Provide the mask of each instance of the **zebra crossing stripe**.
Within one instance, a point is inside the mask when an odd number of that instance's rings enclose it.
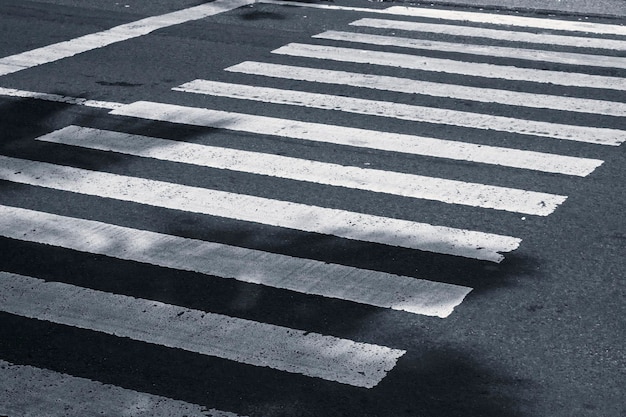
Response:
[[[385,13],[397,15],[416,17],[451,20],[467,22],[490,24],[501,26],[516,26],[526,28],[530,28],[565,31],[626,36],[626,26],[567,20],[536,18],[503,14],[458,11],[400,6],[393,6],[385,9]]]
[[[353,22],[349,25],[382,29],[392,29],[415,32],[430,33],[477,38],[549,45],[567,46],[581,48],[590,48],[622,51],[626,50],[626,41],[614,39],[591,37],[557,35],[546,33],[536,33],[484,28],[468,26],[441,24],[384,19],[364,18]]]
[[[186,121],[178,115],[179,122],[204,126],[215,126],[220,128],[314,141],[403,153],[466,161],[582,177],[587,176],[604,162],[601,160],[482,145],[462,142],[360,129],[292,121],[281,119],[195,108],[194,114],[203,113],[206,118],[202,123],[197,117]],[[126,107],[120,114],[131,111],[125,103],[95,101],[81,98],[13,89],[0,88],[0,95],[44,100],[113,110]],[[216,115],[222,115],[229,118],[234,117],[243,122],[239,125],[224,127],[223,123],[214,123]],[[167,121],[160,107],[172,105],[146,102],[141,102],[144,107],[159,108],[159,119]],[[265,126],[258,126],[258,132],[251,127],[256,122],[262,123],[266,121],[281,128],[276,130],[269,129]],[[153,118],[142,111],[142,118]],[[308,132],[320,133],[318,137]],[[355,135],[359,135],[359,141],[354,140]],[[175,106],[175,114],[181,106]]]
[[[330,110],[420,122],[432,123],[536,136],[613,146],[618,146],[626,140],[626,131],[614,129],[560,124],[484,114],[391,102],[308,92],[219,82],[207,80],[194,80],[173,89],[178,91],[288,105]]]
[[[169,268],[188,271],[307,294],[316,295],[417,314],[443,318],[448,317],[472,289],[467,287],[396,275],[266,252],[131,228],[94,221],[63,216],[20,208],[0,205],[0,236],[13,239],[53,246]]]
[[[626,78],[546,70],[461,61],[389,52],[309,44],[291,43],[272,51],[272,53],[284,55],[365,64],[396,67],[416,70],[509,80],[579,87],[620,90],[626,90]]]
[[[422,50],[428,50],[486,56],[497,58],[510,58],[524,60],[556,63],[572,65],[578,65],[626,69],[626,58],[614,56],[530,49],[526,48],[517,48],[489,45],[480,45],[465,43],[457,43],[401,37],[340,31],[327,31],[313,36],[313,38],[385,46],[399,47]]]
[[[164,397],[132,390],[83,378],[26,365],[16,365],[0,359],[0,414],[13,417],[32,416],[60,417],[113,416],[192,417],[240,417],[234,413],[207,408],[202,406]]]
[[[6,57],[0,59],[0,76],[5,75],[73,56],[78,54],[148,34],[156,30],[190,21],[204,18],[256,2],[256,0],[217,0],[213,2],[157,16],[153,16],[133,22],[117,26],[107,30],[82,36],[71,40],[57,43]]]
[[[157,301],[103,292],[58,282],[48,282],[36,278],[0,272],[0,310],[15,315],[80,328],[158,345],[170,347],[256,366],[265,367],[360,387],[371,388],[377,385],[395,365],[397,361],[406,351],[309,332],[162,303]]]
[[[4,96],[35,99],[81,106],[98,108],[111,110],[125,105],[122,103],[87,99],[78,97],[66,96],[57,94],[37,92],[17,89],[0,87],[0,95]]]
[[[0,156],[0,179],[26,184],[71,192],[215,216],[356,240],[444,254],[498,262],[504,259],[501,252],[509,252],[519,247],[520,239],[506,236],[433,225],[411,221],[289,202],[146,179]]]
[[[403,6],[393,6],[383,9],[349,7],[326,4],[311,3],[298,1],[278,0],[259,0],[260,3],[333,10],[353,11],[376,14],[387,14],[399,16],[416,17],[488,24],[552,30],[617,35],[626,35],[626,26],[566,20],[535,18],[502,14],[479,12],[471,12],[426,8]]]
[[[470,143],[377,131],[270,117],[144,101],[139,101],[113,110],[111,114],[175,123],[178,123],[304,140],[403,153],[474,162],[578,176],[586,176],[603,163],[603,161],[500,147],[495,147]]]
[[[111,151],[149,158],[290,179],[309,182],[364,190],[457,204],[544,216],[551,213],[566,200],[565,196],[423,176],[313,161],[290,157],[189,143],[76,126],[70,126],[38,138],[38,140],[107,151]]]
[[[376,13],[386,13],[385,9],[376,9],[359,7],[347,6],[342,6],[334,4],[329,4],[313,3],[297,1],[281,0],[257,0],[258,3],[272,4],[276,5],[294,7],[302,7],[318,9],[328,10],[345,11],[358,12],[369,13],[367,12]]]
[[[407,94],[415,94],[517,106],[606,115],[621,117],[626,117],[626,103],[582,98],[520,92],[508,90],[501,90],[490,88],[482,88],[451,84],[439,83],[396,77],[313,68],[250,61],[246,61],[227,68],[226,71],[253,75],[329,84],[345,85],[387,91],[399,92]]]

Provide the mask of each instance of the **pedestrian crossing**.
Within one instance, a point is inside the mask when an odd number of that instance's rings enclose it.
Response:
[[[447,317],[472,289],[466,287],[366,270],[216,243],[130,228],[106,223],[5,206],[0,206],[2,235],[9,238],[70,249],[87,253],[101,254],[109,257],[145,263],[173,269],[191,271],[207,275],[333,298],[430,316]]]
[[[622,51],[626,50],[626,42],[618,39],[597,38],[571,35],[559,35],[547,33],[536,33],[460,25],[454,25],[439,23],[434,24],[422,22],[385,19],[363,18],[350,23],[351,26],[368,27],[382,29],[395,29],[410,32],[429,33],[453,36],[505,41],[519,43],[566,46],[580,48],[589,48]]]
[[[328,208],[183,185],[160,181],[114,174],[8,157],[1,157],[0,179],[46,188],[126,201],[153,206],[251,222],[308,232],[318,233],[351,239],[497,262],[503,259],[501,252],[509,252],[519,246],[519,239],[482,232],[463,230],[453,228]]]
[[[259,62],[247,61],[230,67],[225,70],[238,73],[284,79],[297,80],[327,84],[346,85],[378,90],[475,101],[486,103],[494,103],[513,106],[518,106],[622,117],[626,116],[626,105],[621,102],[573,97],[567,97],[489,88],[482,88],[453,84],[423,81],[414,79],[324,69]]]
[[[533,17],[488,13],[433,9],[398,6],[393,6],[384,10],[385,14],[415,17],[442,19],[453,21],[489,24],[539,30],[551,30],[567,32],[580,32],[599,35],[617,35],[622,36],[626,35],[626,29],[623,25],[600,23],[596,23],[577,20],[549,19],[538,17]]]
[[[412,70],[452,74],[465,76],[489,78],[511,81],[535,82],[565,86],[614,90],[623,91],[626,84],[623,78],[603,75],[593,75],[582,73],[568,73],[568,77],[563,77],[563,72],[559,71],[520,67],[459,60],[424,56],[415,59],[415,55],[405,53],[360,49],[336,46],[312,44],[291,43],[273,51],[273,53],[295,57],[302,57],[351,63],[372,65],[384,67],[397,67]]]
[[[472,23],[521,28],[521,30],[550,30],[568,32],[580,32],[599,35],[626,35],[626,29],[623,25],[590,22],[577,20],[554,19],[523,16],[512,14],[487,13],[475,11],[465,11],[434,8],[403,6],[393,6],[381,9],[374,9],[322,4],[303,4],[295,1],[283,0],[263,0],[262,2],[268,4],[285,5],[320,9],[352,11],[393,16],[400,16],[404,18],[418,18],[433,19],[438,22],[448,21],[466,24]]]
[[[536,215],[547,215],[554,211],[558,205],[565,201],[565,197],[543,193],[408,174],[346,166],[268,154],[195,144],[74,126],[70,126],[38,138],[37,140],[108,151],[162,160],[283,178],[423,199],[430,199],[447,203],[497,209]]]
[[[151,102],[138,102],[116,108],[111,114],[190,125],[293,139],[385,151],[465,161],[581,176],[586,176],[604,161],[544,153],[519,149],[475,144],[456,140],[450,140],[335,125],[330,125],[282,118],[230,112],[210,109]]]
[[[3,273],[0,282],[2,307],[5,312],[21,316],[105,333],[231,360],[257,366],[261,366],[366,388],[374,387],[395,364],[405,351],[321,335],[306,331],[292,329],[165,304],[154,301],[107,293],[56,282],[47,282],[35,278]]]
[[[15,365],[0,359],[0,384],[5,399],[0,405],[2,412],[9,416],[21,416],[26,406],[33,416],[100,415],[170,417],[174,416],[201,417],[240,417],[236,414],[214,409],[208,409],[202,406],[151,394],[144,393],[65,374],[29,366]],[[6,401],[7,397],[13,401]],[[52,397],[56,401],[49,401]],[[76,401],[77,397],[83,401]]]
[[[416,39],[404,37],[341,31],[326,31],[313,37],[313,38],[382,46],[398,47],[402,48],[453,53],[467,55],[473,55],[533,61],[612,68],[626,68],[626,58],[610,56],[596,55],[567,52],[559,52],[522,48],[503,47],[490,45],[477,45]]]
[[[189,92],[217,96],[258,101],[277,104],[293,105],[404,120],[489,130],[527,135],[604,144],[619,146],[626,138],[622,130],[560,124],[518,119],[500,116],[479,114],[463,111],[443,109],[389,102],[298,91],[240,85],[203,80],[196,80],[176,88],[177,91]]]
[[[462,137],[433,137],[291,118],[288,110],[270,116],[167,102],[103,103],[42,95],[32,97],[106,108],[110,117],[218,129],[222,132],[316,144],[321,153],[327,145],[429,158],[485,167],[496,177],[520,170],[582,182],[605,162],[583,152],[591,145],[609,149],[621,145],[626,138],[620,119],[626,115],[626,102],[604,99],[601,94],[561,95],[558,88],[568,87],[620,92],[626,90],[625,61],[625,32],[622,26],[396,6],[368,12],[389,15],[394,19],[359,18],[340,30],[327,30],[311,37],[311,43],[290,43],[272,51],[267,61],[244,61],[224,69],[224,74],[240,77],[238,83],[200,78],[170,87],[175,94],[224,98],[240,102],[277,105],[414,123],[418,133],[421,125],[452,126],[471,135],[486,132],[494,138],[513,136],[522,138],[517,147],[503,141],[503,146],[474,143]],[[388,346],[202,310],[140,297],[106,292],[63,282],[6,271],[0,273],[0,312],[191,352],[199,355],[359,388],[373,389],[390,374],[407,351],[400,346]],[[446,319],[465,299],[473,288],[445,282],[445,277],[411,277],[144,229],[9,205],[0,205],[0,237],[37,245],[200,274],[208,280],[217,278],[417,315]],[[7,183],[187,213],[288,230],[303,236],[324,236],[467,259],[471,262],[501,263],[523,243],[520,237],[328,206],[322,197],[314,204],[186,184],[154,178],[0,155],[0,179]],[[282,155],[263,151],[219,146],[103,128],[75,123],[35,138],[37,143],[67,147],[74,152],[101,152],[158,164],[171,163],[328,187],[344,192],[352,190],[380,195],[479,209],[495,223],[500,212],[549,217],[569,196],[550,190],[526,189],[412,173]],[[0,393],[48,391],[66,400],[77,392],[90,392],[98,409],[125,401],[139,401],[150,415],[160,415],[150,407],[155,401],[179,414],[207,412],[196,405],[108,385],[78,377],[0,360]],[[433,106],[314,92],[323,85],[348,86],[369,91],[480,102],[507,108],[534,108],[556,113],[558,122]],[[564,141],[582,148],[578,155],[545,152],[533,144],[541,141]],[[341,12],[342,7],[322,4],[264,1],[271,4],[321,8]],[[464,43],[420,39],[424,33],[465,38]],[[577,123],[574,114],[603,116],[597,124]],[[513,64],[511,60],[555,64],[556,70]],[[302,89],[267,87],[281,80],[295,80]],[[0,403],[0,413],[20,413],[23,408]],[[486,41],[510,42],[510,46],[471,44]],[[404,76],[387,75],[385,68],[402,69]],[[420,79],[422,73],[441,75],[442,80]],[[420,51],[436,51],[447,58],[424,56]],[[485,79],[498,81],[497,88],[480,85]],[[545,45],[566,47],[566,51],[543,50]],[[236,417],[231,412],[212,410],[213,415]],[[545,91],[539,94],[529,85],[543,85]],[[389,30],[403,30],[402,35],[389,35]],[[53,390],[58,386],[72,386],[69,390]],[[579,73],[578,66],[592,69]],[[34,401],[29,396],[16,401]]]

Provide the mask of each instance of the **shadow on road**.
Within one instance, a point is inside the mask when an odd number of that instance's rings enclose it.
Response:
[[[383,313],[378,308],[213,277],[0,237],[0,270],[96,289],[347,338],[388,345],[409,350],[389,376],[376,388],[367,390],[252,366],[88,331],[0,313],[0,358],[18,364],[29,364],[124,387],[252,416],[415,416],[450,417],[455,416],[514,417],[516,405],[501,387],[524,385],[498,370],[498,364],[479,363],[462,349],[439,345],[418,327],[425,320],[438,320],[399,312],[383,312],[399,319],[392,332],[408,334],[402,343],[393,341],[383,328],[373,333],[362,330]],[[509,272],[534,267],[533,262],[511,256],[502,265],[288,230],[261,225],[5,182],[0,182],[0,203],[54,213],[299,257],[469,286],[479,293],[507,285]],[[105,124],[97,111],[67,105],[27,100],[10,100],[0,107],[0,126],[5,133],[0,142],[0,153],[11,156],[108,171],[132,169],[135,159],[117,154],[78,149],[34,141],[36,137],[70,124],[121,127],[156,136],[171,136],[173,127],[146,120],[129,127],[129,120],[112,118]],[[218,135],[220,131],[188,128],[176,130],[177,140],[194,140],[195,135]]]
[[[378,386],[371,389],[358,388],[268,369],[250,366],[88,331],[31,320],[0,313],[0,329],[5,336],[0,344],[0,356],[11,363],[31,365],[145,392],[251,416],[311,417],[320,415],[390,417],[396,416],[453,417],[459,416],[516,417],[517,405],[509,393],[520,394],[529,387],[527,381],[517,380],[496,369],[499,365],[478,363],[466,353],[448,348],[414,349],[401,359],[399,364]]]

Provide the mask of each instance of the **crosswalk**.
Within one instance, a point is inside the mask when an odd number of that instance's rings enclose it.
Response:
[[[25,408],[33,415],[61,416],[66,415],[102,415],[105,409],[105,415],[120,415],[165,417],[180,416],[238,417],[238,414],[204,407],[198,405],[100,383],[86,379],[35,367],[15,365],[0,359],[0,383],[6,398],[12,398],[11,402],[5,401],[3,405],[3,413],[10,415],[24,415]],[[52,397],[57,401],[49,401]],[[82,401],[75,401],[78,397]]]
[[[602,91],[626,91],[626,33],[623,26],[394,6],[384,9],[358,10],[380,16],[358,18],[345,27],[313,35],[308,43],[290,43],[274,50],[267,61],[245,61],[223,69],[243,81],[236,83],[197,78],[171,88],[174,93],[211,98],[227,98],[238,102],[279,105],[282,110],[268,115],[145,100],[129,103],[96,102],[3,89],[2,94],[39,98],[107,109],[110,117],[213,129],[232,135],[248,134],[249,147],[244,149],[96,127],[75,123],[35,138],[37,143],[158,164],[169,163],[331,188],[339,193],[355,190],[365,193],[478,209],[496,223],[500,212],[547,217],[568,201],[564,191],[528,189],[391,170],[328,161],[261,151],[252,146],[256,137],[319,145],[317,153],[331,146],[462,163],[465,170],[484,166],[494,178],[520,171],[571,181],[583,181],[605,162],[583,152],[591,146],[614,148],[626,141],[626,102],[603,98]],[[6,271],[0,273],[0,312],[185,351],[200,355],[370,390],[390,375],[406,351],[402,346],[387,346],[206,311],[142,297],[111,293],[64,282],[64,276],[51,280]],[[37,245],[38,250],[57,248],[198,274],[208,280],[223,279],[366,306],[446,319],[465,299],[473,288],[445,282],[446,278],[404,276],[159,231],[10,205],[0,205],[0,237]],[[470,262],[500,263],[520,246],[522,238],[501,233],[357,211],[327,204],[321,196],[314,205],[271,196],[271,189],[262,196],[146,176],[0,155],[0,181],[59,193],[115,201],[143,210],[150,207],[285,230],[302,238],[317,236],[415,250],[427,254],[465,258]],[[43,369],[0,361],[0,396],[16,398],[0,404],[0,414],[21,415],[35,397],[14,392],[50,392],[62,405],[50,415],[65,415],[76,392],[90,392],[92,410],[139,405],[137,415],[207,415],[203,407]],[[400,133],[347,124],[322,123],[289,116],[292,109],[312,109],[372,119],[396,120],[420,126],[453,127],[453,132],[487,133],[495,143],[475,143],[462,137]],[[396,94],[397,102],[315,91],[326,85]],[[462,105],[438,108],[428,102],[432,98],[489,104],[496,112],[471,111]],[[577,155],[546,152],[533,144],[559,140],[582,148]],[[340,13],[348,8],[324,4],[264,1],[269,4],[321,8]],[[534,109],[551,113],[548,119],[516,117],[512,109]],[[596,124],[577,122],[577,116],[600,116]],[[125,37],[148,34],[154,27],[148,24]],[[293,80],[294,90],[276,87],[280,80]],[[229,411],[210,410],[213,416],[236,416]],[[387,74],[388,68],[401,69],[403,76]],[[500,137],[519,139],[497,145]],[[586,91],[578,97],[572,87]],[[210,7],[206,16],[218,13]]]
[[[515,106],[521,106],[584,113],[589,113],[620,117],[626,115],[626,105],[621,102],[573,97],[567,97],[489,88],[480,88],[469,86],[431,82],[412,79],[350,72],[267,63],[246,61],[225,69],[228,71],[246,74],[330,84],[347,85],[372,89],[422,95],[475,101]]]
[[[197,80],[177,88],[177,90],[187,92],[289,105],[296,105],[320,109],[333,110],[419,122],[433,123],[504,132],[569,140],[586,141],[603,144],[618,145],[624,141],[622,131],[603,128],[589,128],[585,126],[577,126],[515,119],[510,117],[476,114],[470,112],[435,108],[364,99],[360,99],[290,90],[284,90],[262,87],[263,88],[201,80]]]
[[[303,57],[337,61],[342,62],[397,67],[408,69],[476,77],[492,78],[513,81],[539,82],[567,86],[590,88],[622,90],[624,86],[624,80],[618,77],[577,73],[569,73],[567,77],[563,77],[561,71],[525,68],[508,65],[501,65],[444,58],[422,57],[418,60],[414,59],[414,55],[408,53],[390,52],[374,50],[366,53],[367,49],[357,49],[339,46],[333,46],[310,44],[291,43],[274,51],[273,53],[297,57]]]

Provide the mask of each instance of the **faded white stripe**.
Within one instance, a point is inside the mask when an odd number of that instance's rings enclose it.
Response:
[[[329,10],[350,11],[361,12],[368,13],[366,12],[377,13],[386,13],[384,9],[376,9],[359,7],[347,6],[342,6],[334,4],[310,3],[306,2],[283,0],[258,0],[258,3],[272,4],[284,6],[291,6],[311,8]]]
[[[139,156],[216,168],[337,186],[457,204],[544,216],[551,213],[566,200],[565,196],[459,181],[327,163],[262,153],[210,146],[75,126],[70,126],[38,138],[38,140]]]
[[[256,0],[216,0],[216,1],[162,15],[150,17],[133,22],[117,26],[107,30],[87,35],[6,57],[0,59],[0,76],[16,72],[25,69],[66,58],[88,51],[148,34],[156,30],[190,21],[204,18],[256,2]]]
[[[0,414],[15,417],[34,417],[38,416],[55,417],[116,416],[133,417],[239,417],[235,414],[164,397],[123,388],[116,386],[35,367],[13,364],[0,359]]]
[[[489,146],[409,135],[314,123],[245,114],[151,102],[139,101],[112,111],[113,114],[175,123],[179,123],[282,137],[381,150],[475,162],[571,175],[586,176],[603,163],[603,161],[514,149]]]
[[[350,7],[333,5],[282,0],[258,0],[262,3],[332,10],[355,11],[376,14],[389,14],[403,16],[413,16],[429,18],[492,24],[496,25],[519,26],[525,28],[534,28],[567,31],[573,31],[605,34],[626,35],[626,26],[575,21],[536,18],[479,12],[470,12],[401,6],[394,6],[383,9]]]
[[[453,25],[382,19],[363,18],[351,23],[351,25],[384,29],[394,29],[406,31],[443,34],[448,35],[519,42],[547,45],[552,45],[613,50],[626,51],[626,41],[613,39],[590,37],[556,35],[547,33],[535,33],[483,28],[468,26]]]
[[[43,100],[68,104],[107,109],[115,109],[124,105],[123,103],[93,100],[83,98],[59,95],[55,94],[35,92],[24,90],[0,87],[0,95],[12,97],[38,99]]]
[[[195,80],[173,89],[179,91],[281,104],[345,112],[420,122],[432,123],[536,136],[614,146],[618,146],[626,140],[626,131],[614,129],[560,124],[461,111],[374,100],[290,90],[218,82],[207,80]]]
[[[226,71],[280,78],[331,84],[344,85],[411,94],[418,94],[516,106],[550,109],[622,117],[626,117],[626,103],[581,98],[519,92],[514,91],[472,87],[460,85],[439,83],[404,78],[312,68],[248,61],[229,67]]]
[[[0,178],[20,183],[150,205],[258,223],[302,231],[332,235],[345,238],[478,259],[500,262],[504,257],[499,252],[508,252],[517,248],[521,240],[512,237],[433,225],[397,219],[251,196],[113,174],[0,156]]]
[[[626,90],[626,78],[614,77],[535,69],[506,66],[483,63],[477,63],[388,52],[307,44],[291,43],[271,52],[277,54],[347,62],[396,67],[426,71],[447,73],[481,77],[569,86],[619,90]]]
[[[104,223],[0,205],[0,235],[9,238],[54,246],[175,269],[195,272],[212,276],[321,296],[424,315],[445,318],[461,303],[471,288],[317,261],[153,232]]]
[[[21,316],[104,333],[140,341],[184,350],[252,365],[285,371],[361,387],[371,388],[377,385],[395,365],[397,360],[405,351],[278,326],[167,304],[156,301],[102,292],[57,282],[48,282],[35,278],[0,272],[0,310]]]
[[[524,60],[557,63],[562,64],[589,66],[626,69],[626,58],[613,56],[541,50],[524,48],[517,48],[487,45],[478,45],[466,43],[457,43],[429,40],[425,40],[402,37],[339,31],[327,31],[313,36],[314,38],[384,46],[389,46],[423,50],[433,50],[437,51],[486,56],[498,58],[511,58]]]
[[[391,14],[398,15],[430,18],[489,24],[553,30],[593,33],[597,34],[626,35],[626,26],[577,21],[540,18],[536,18],[503,14],[457,11],[400,6],[393,6],[385,9],[385,12]]]

